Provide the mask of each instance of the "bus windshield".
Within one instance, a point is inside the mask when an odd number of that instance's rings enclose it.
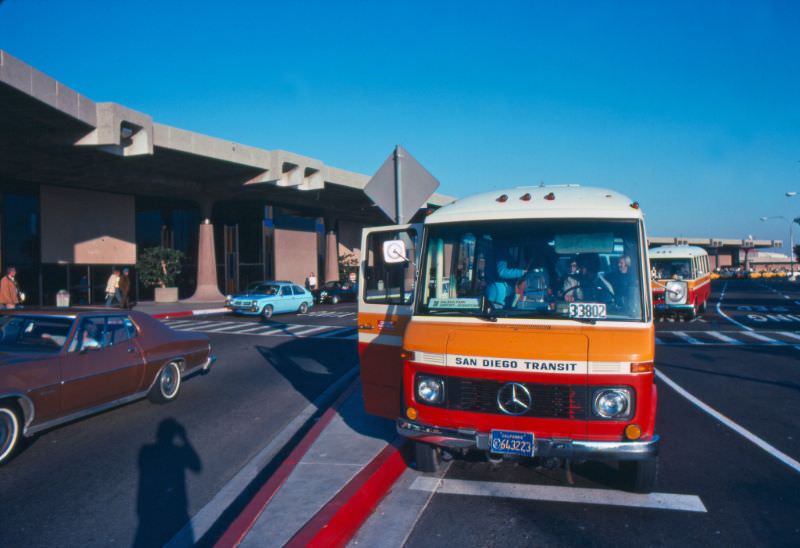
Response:
[[[642,321],[645,317],[641,260],[641,236],[638,221],[598,220],[515,220],[489,221],[429,225],[417,305],[417,314],[436,315],[535,318],[566,318],[591,321],[605,320]]]
[[[692,266],[692,261],[688,258],[651,258],[650,263],[653,274],[656,279],[687,279],[691,278]]]

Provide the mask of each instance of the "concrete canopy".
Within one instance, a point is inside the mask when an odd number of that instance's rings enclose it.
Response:
[[[271,204],[315,209],[331,218],[345,216],[349,219],[371,224],[387,223],[387,219],[363,192],[369,176],[328,166],[316,159],[281,150],[265,150],[156,123],[147,115],[114,103],[96,103],[5,52],[0,52],[0,177],[17,180],[111,192],[120,192],[162,197],[191,198],[201,202],[222,199],[230,200],[256,198],[268,199]],[[452,199],[433,194],[428,201],[433,205],[443,205]]]

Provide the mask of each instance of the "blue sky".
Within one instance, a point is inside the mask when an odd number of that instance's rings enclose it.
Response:
[[[800,2],[365,2],[246,2],[5,0],[0,6],[0,47],[97,101],[115,101],[152,115],[157,121],[265,148],[279,148],[316,157],[331,165],[371,175],[397,143],[402,144],[441,181],[440,192],[460,196],[488,189],[545,182],[606,186],[628,194],[642,203],[651,235],[787,238],[787,225],[781,221],[759,222],[762,215],[800,216],[800,196],[788,200],[783,193],[800,187]]]

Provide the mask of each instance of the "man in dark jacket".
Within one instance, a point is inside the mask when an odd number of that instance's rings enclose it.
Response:
[[[120,294],[120,307],[124,309],[130,308],[130,302],[129,298],[130,288],[129,268],[124,268],[118,282],[118,287]]]

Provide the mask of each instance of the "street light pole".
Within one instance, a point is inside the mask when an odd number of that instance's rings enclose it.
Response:
[[[794,279],[794,266],[796,258],[794,252],[794,245],[792,235],[793,224],[798,221],[799,218],[794,218],[789,220],[790,226],[790,248],[791,270],[791,279]],[[797,195],[797,191],[788,191],[784,194],[787,198],[791,198]]]
[[[794,222],[800,220],[800,218],[793,220],[787,218],[783,216],[765,216],[760,218],[761,221],[765,221],[775,219],[781,219],[786,221],[789,225],[789,245],[790,271],[790,275],[792,279],[794,276],[794,265],[795,261],[794,252],[793,227]]]

